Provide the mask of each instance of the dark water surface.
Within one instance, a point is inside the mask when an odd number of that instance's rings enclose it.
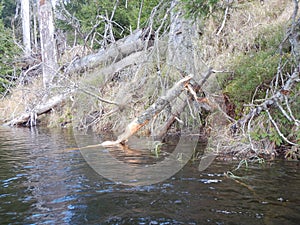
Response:
[[[166,181],[156,184],[145,186],[124,186],[107,180],[99,175],[86,163],[79,150],[75,149],[77,145],[71,130],[7,128],[0,128],[0,224],[125,224],[296,224],[300,224],[300,167],[298,162],[290,162],[278,161],[270,163],[249,165],[248,169],[243,168],[234,173],[243,179],[235,180],[225,177],[223,172],[232,171],[237,164],[214,161],[206,171],[198,172],[199,161],[191,161],[179,172]]]

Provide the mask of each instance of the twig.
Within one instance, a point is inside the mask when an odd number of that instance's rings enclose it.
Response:
[[[83,88],[78,88],[78,90],[79,90],[98,99],[99,100],[106,103],[115,105],[119,106],[119,105],[118,103],[113,101],[107,100],[89,91]]]
[[[295,118],[290,107],[288,101],[288,99],[285,95],[285,98],[286,106],[290,115],[290,116],[295,123],[296,126],[300,126],[300,121]]]
[[[264,110],[267,112],[270,122],[271,121],[280,137],[285,141],[290,144],[295,146],[299,146],[299,145],[288,140],[282,133],[274,120],[271,115],[268,109]]]
[[[228,5],[225,10],[224,17],[224,19],[223,20],[220,28],[216,34],[216,36],[220,36],[219,35],[223,29],[225,25],[228,13],[229,7]]]

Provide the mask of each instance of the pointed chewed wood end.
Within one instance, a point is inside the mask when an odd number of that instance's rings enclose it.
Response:
[[[104,142],[100,144],[100,146],[107,147],[111,147],[118,146],[122,145],[120,141],[119,143],[118,139],[117,141],[104,141]]]

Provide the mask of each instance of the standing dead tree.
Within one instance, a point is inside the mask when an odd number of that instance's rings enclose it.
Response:
[[[56,75],[58,68],[57,60],[56,47],[54,36],[55,29],[54,26],[53,14],[52,9],[52,3],[48,0],[39,0],[39,22],[41,41],[41,47],[43,75],[43,80],[44,88],[49,88],[52,84],[53,79]]]

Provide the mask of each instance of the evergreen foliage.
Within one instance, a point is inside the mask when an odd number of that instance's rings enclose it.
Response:
[[[16,1],[14,0],[2,0],[1,2],[0,0],[0,5],[2,5],[3,10],[1,10],[0,14],[0,18],[2,18],[2,22],[5,27],[7,28],[11,28],[11,24],[16,10]]]
[[[217,8],[217,3],[221,1],[219,0],[193,0],[195,1],[187,0],[181,0],[181,1],[186,12],[186,16],[190,18],[195,18],[193,19],[199,18],[203,18],[215,11]]]
[[[0,93],[2,93],[6,90],[7,86],[11,81],[15,79],[15,72],[13,64],[14,57],[18,54],[19,50],[12,38],[12,31],[8,28],[5,27],[3,21],[0,16],[0,29],[1,33],[0,38],[0,59],[1,57],[0,64]],[[0,15],[2,15],[2,13],[1,13],[3,9],[2,4],[0,4]]]
[[[68,37],[71,44],[75,38],[73,34],[74,27],[72,27],[70,15],[80,23],[78,28],[81,35],[81,44],[83,44],[85,38],[89,35],[88,42],[93,37],[96,43],[93,47],[96,49],[100,47],[104,37],[105,31],[110,22],[113,28],[113,33],[115,40],[117,40],[124,37],[137,28],[141,28],[145,27],[154,6],[158,4],[159,0],[143,1],[139,0],[127,1],[123,0],[117,1],[87,0],[89,1],[75,0],[58,7],[59,8],[65,8],[68,13],[61,11],[67,19],[56,21],[59,28],[65,31],[70,31]],[[141,8],[140,22],[138,23],[140,8]],[[110,40],[105,40],[109,43]]]

